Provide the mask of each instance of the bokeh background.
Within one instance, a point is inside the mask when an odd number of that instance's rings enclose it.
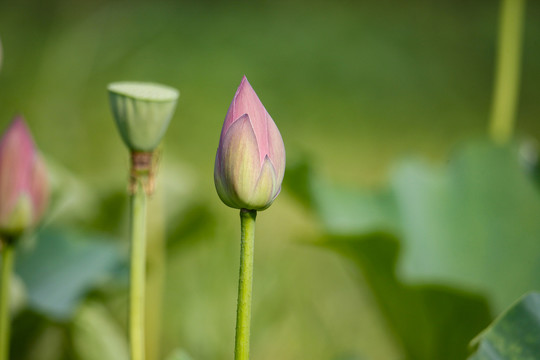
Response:
[[[128,154],[119,137],[109,109],[106,87],[112,81],[129,80],[160,82],[178,88],[182,94],[163,145],[159,184],[150,212],[149,317],[154,337],[149,336],[150,359],[161,359],[175,351],[179,359],[228,359],[232,358],[239,254],[239,221],[237,211],[223,206],[215,192],[213,182],[214,157],[224,116],[242,76],[246,75],[282,133],[290,166],[306,162],[320,176],[344,187],[373,191],[386,188],[395,165],[403,156],[420,155],[428,164],[445,165],[459,143],[487,136],[493,89],[499,9],[499,1],[306,1],[221,2],[199,1],[130,1],[4,0],[0,2],[0,36],[3,47],[3,64],[0,73],[0,126],[5,129],[15,113],[24,115],[40,148],[49,161],[57,188],[40,243],[28,245],[30,255],[19,265],[21,306],[15,318],[14,359],[107,359],[106,354],[123,354],[126,300],[125,254],[127,249],[127,202]],[[345,258],[314,243],[326,232],[320,218],[294,194],[293,187],[285,187],[273,206],[258,216],[256,246],[252,341],[252,359],[408,359],[407,346],[388,322],[368,280]],[[540,2],[529,1],[526,12],[521,83],[516,129],[518,139],[540,138],[540,66]],[[39,267],[32,250],[40,247],[47,254],[47,241],[60,235],[106,245],[118,249],[118,267],[111,259],[70,264],[68,275],[44,285],[31,269],[59,269],[57,259]],[[57,298],[39,300],[56,294],[80,272],[84,282],[64,309]],[[499,309],[491,309],[482,329]],[[96,263],[110,264],[93,271]],[[28,289],[31,281],[40,291]],[[301,175],[293,170],[284,177]]]

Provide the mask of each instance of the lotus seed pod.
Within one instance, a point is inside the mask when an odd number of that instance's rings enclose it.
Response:
[[[173,88],[159,84],[135,82],[116,82],[108,86],[110,103],[114,118],[122,138],[130,150],[134,151],[151,152],[158,146],[164,135],[175,110],[179,92]]]

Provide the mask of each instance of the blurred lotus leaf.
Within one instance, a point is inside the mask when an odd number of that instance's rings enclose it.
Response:
[[[304,203],[310,202],[329,234],[363,234],[378,230],[394,234],[402,240],[402,250],[398,262],[398,275],[409,283],[438,283],[477,292],[487,297],[490,304],[497,313],[526,291],[540,287],[540,278],[535,276],[540,268],[540,223],[536,220],[540,212],[540,195],[534,183],[521,166],[518,146],[497,146],[486,141],[467,143],[456,152],[446,168],[434,168],[419,160],[409,160],[397,165],[388,188],[382,191],[365,191],[344,189],[326,183],[313,175],[308,175],[305,165],[290,170],[297,174],[289,176],[287,185],[294,191],[301,186],[311,190],[308,196],[299,194]]]
[[[537,275],[540,268],[540,223],[537,218],[540,213],[540,194],[534,183],[521,166],[518,148],[515,144],[505,147],[495,145],[488,142],[472,142],[459,149],[446,168],[434,169],[418,162],[409,162],[398,167],[392,181],[392,185],[400,218],[400,229],[403,235],[403,254],[399,263],[399,272],[407,281],[416,283],[435,282],[470,290],[485,295],[497,314],[526,292],[540,287],[540,279]]]
[[[364,280],[372,290],[379,307],[407,359],[427,359],[452,360],[465,358],[467,354],[467,344],[490,320],[487,304],[481,297],[437,284],[410,285],[402,282],[396,277],[396,263],[399,252],[399,242],[393,235],[381,232],[375,232],[356,236],[327,236],[322,244],[352,261],[362,273]]]
[[[43,222],[47,224],[54,221],[55,224],[62,223],[67,223],[75,221],[83,221],[90,217],[94,217],[99,205],[95,190],[82,181],[74,174],[51,157],[45,156],[46,163],[49,174],[49,179],[52,191],[49,207],[47,211],[45,220]]]
[[[27,298],[25,286],[21,280],[18,276],[14,275],[11,282],[10,299],[11,303],[10,304],[10,310],[12,315],[16,315],[23,310],[27,302]]]
[[[77,360],[125,360],[129,359],[128,347],[124,332],[112,319],[106,308],[101,304],[94,301],[88,301],[81,306],[77,312],[71,330],[71,338],[74,352]]]
[[[354,261],[362,271],[374,293],[384,314],[402,343],[408,358],[421,359],[447,359],[464,358],[467,339],[487,323],[491,310],[498,311],[524,292],[540,287],[540,279],[537,275],[540,268],[540,223],[537,218],[540,213],[540,196],[532,180],[521,167],[517,145],[497,146],[486,141],[476,141],[464,145],[455,153],[447,167],[435,168],[417,160],[404,161],[395,169],[388,189],[373,191],[340,188],[317,177],[306,162],[289,168],[285,184],[297,198],[314,210],[327,234],[324,244]]]
[[[537,359],[540,352],[540,293],[534,292],[524,296],[513,305],[476,338],[471,343],[477,348],[469,360],[511,360],[515,359],[526,360],[532,360]]]
[[[32,247],[20,249],[16,264],[16,272],[21,278],[26,287],[28,299],[28,305],[32,308],[58,320],[64,320],[72,316],[80,299],[100,282],[107,278],[122,262],[123,256],[117,245],[111,242],[110,238],[103,236],[62,229],[46,228],[37,233],[37,237]]]
[[[181,349],[177,349],[164,359],[167,360],[193,360],[193,358],[189,356],[186,352]]]

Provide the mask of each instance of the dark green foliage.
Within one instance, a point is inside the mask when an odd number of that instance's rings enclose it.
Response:
[[[540,356],[540,293],[534,292],[524,296],[513,305],[495,321],[472,342],[476,349],[470,360],[537,360]]]
[[[480,297],[440,285],[407,285],[397,279],[395,269],[399,248],[398,240],[391,235],[382,233],[371,233],[364,236],[350,237],[329,237],[324,244],[354,262],[372,289],[378,304],[390,327],[401,344],[408,359],[436,359],[445,360],[464,359],[467,353],[466,345],[475,334],[489,322],[490,317],[485,300]]]

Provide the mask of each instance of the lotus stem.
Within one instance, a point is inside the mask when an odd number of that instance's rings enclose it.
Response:
[[[131,209],[130,218],[131,222],[130,226],[131,250],[130,287],[129,306],[129,337],[131,360],[144,360],[145,356],[145,296],[146,240],[146,193],[141,179],[137,179],[131,195]]]
[[[164,286],[166,270],[165,237],[165,221],[163,211],[164,201],[163,196],[163,192],[157,188],[155,193],[148,199],[147,212],[152,215],[148,217],[147,228],[146,265],[147,269],[145,287],[146,305],[145,318],[146,340],[145,345],[146,359],[161,359],[160,352],[162,315]]]
[[[250,323],[251,319],[251,306],[253,278],[254,243],[256,211],[252,210],[240,209],[241,227],[241,251],[237,311],[236,335],[235,346],[235,360],[249,360]]]
[[[0,295],[0,360],[9,360],[10,329],[10,290],[14,259],[14,245],[8,241],[4,241],[2,244],[2,267]]]
[[[512,135],[516,116],[516,109],[519,91],[522,48],[523,26],[526,0],[501,0],[500,18],[498,40],[496,66],[496,75],[490,124],[490,134],[492,139],[496,142],[501,144],[508,142]]]

